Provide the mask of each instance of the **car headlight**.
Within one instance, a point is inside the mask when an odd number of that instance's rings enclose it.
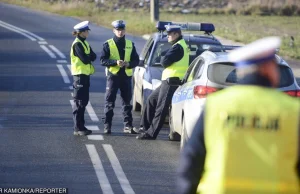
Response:
[[[152,79],[152,83],[153,89],[154,90],[160,86],[161,84],[161,80],[156,79]]]

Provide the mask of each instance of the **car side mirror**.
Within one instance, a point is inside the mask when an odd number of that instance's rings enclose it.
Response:
[[[144,67],[144,60],[140,60],[138,66],[140,67]]]

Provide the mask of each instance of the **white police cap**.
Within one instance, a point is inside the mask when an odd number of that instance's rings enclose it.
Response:
[[[79,31],[81,31],[90,30],[89,25],[89,21],[85,21],[81,22],[77,24],[74,26],[74,30]]]
[[[166,31],[169,32],[177,31],[181,31],[181,27],[177,25],[165,25]]]
[[[282,40],[278,37],[265,37],[267,38],[260,39],[240,48],[236,49],[229,53],[229,60],[233,62],[239,67],[255,65],[258,65],[269,60],[274,59],[276,51],[280,46]]]
[[[127,26],[126,25],[125,21],[121,20],[116,20],[111,23],[114,28],[119,29],[123,29]]]

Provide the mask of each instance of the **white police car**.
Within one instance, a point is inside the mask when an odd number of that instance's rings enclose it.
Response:
[[[189,47],[190,51],[190,62],[203,52],[203,51],[208,49],[210,46],[221,47],[221,43],[211,34],[215,29],[214,25],[210,23],[192,23],[170,22],[165,22],[159,21],[156,26],[159,32],[154,34],[149,38],[144,47],[141,53],[140,58],[140,62],[139,66],[135,68],[133,79],[134,92],[133,93],[133,111],[140,111],[143,105],[150,94],[155,89],[160,85],[163,68],[160,62],[161,58],[172,45],[167,41],[167,35],[168,34],[164,33],[165,29],[165,25],[177,25],[181,26],[182,30],[197,31],[201,31],[205,33],[199,35],[188,33],[183,33],[183,37]]]
[[[170,108],[169,118],[169,122],[171,133],[174,137],[181,135],[181,146],[183,146],[191,134],[196,122],[199,118],[205,102],[207,95],[222,89],[236,84],[237,82],[236,69],[233,63],[229,62],[228,56],[228,52],[217,52],[205,51],[191,63],[183,80],[183,83],[175,92],[172,99],[172,104]],[[280,77],[279,90],[285,92],[291,96],[300,97],[300,90],[292,71],[288,64],[280,57],[276,55],[277,61],[279,65]]]

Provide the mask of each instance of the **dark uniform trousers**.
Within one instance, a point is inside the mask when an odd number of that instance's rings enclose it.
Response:
[[[111,125],[112,123],[112,119],[114,114],[113,110],[115,106],[115,102],[117,93],[120,88],[120,93],[122,101],[122,106],[123,118],[124,126],[132,126],[132,105],[130,104],[132,96],[132,87],[131,89],[132,84],[131,83],[132,77],[124,76],[120,76],[108,75],[107,78],[106,92],[105,99],[105,108],[104,110],[105,116],[103,119],[104,125]]]
[[[168,85],[168,81],[164,80],[158,88],[154,90],[148,98],[146,104],[146,105],[143,110],[143,114],[141,120],[141,124],[150,136],[156,138],[158,134],[163,126],[165,120],[168,113],[169,107],[171,105],[172,97],[178,86]]]
[[[84,123],[85,125],[84,115],[86,107],[89,101],[89,94],[90,80],[90,76],[82,74],[78,75],[74,75],[73,78],[73,84],[74,92],[73,97],[74,101],[74,105],[72,106],[73,112],[74,129],[75,131],[84,130]]]

